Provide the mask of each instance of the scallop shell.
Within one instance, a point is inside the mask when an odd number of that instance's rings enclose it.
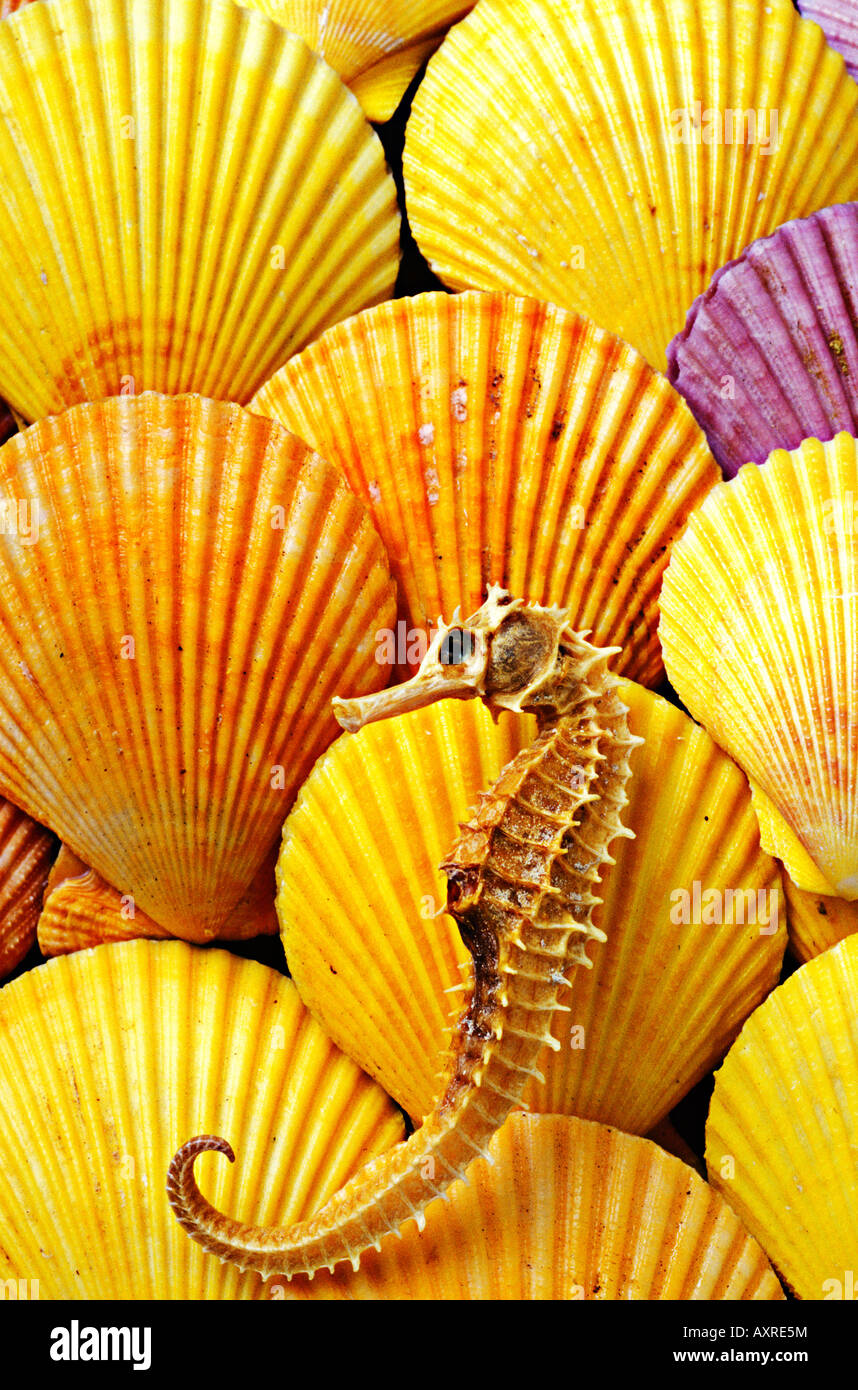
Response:
[[[582,311],[638,349],[656,369],[664,370],[666,346],[683,325],[686,311],[716,270],[752,241],[793,217],[858,196],[858,90],[816,26],[801,20],[787,0],[613,0],[597,6],[578,0],[484,0],[444,41],[416,95],[406,133],[404,176],[409,220],[419,247],[447,286],[509,289]]]
[[[359,99],[369,120],[387,121],[426,57],[436,49],[446,29],[472,7],[473,0],[398,0],[395,5],[386,0],[296,0],[238,0],[245,6],[259,10],[290,31],[298,34],[337,71]]]
[[[776,1268],[800,1299],[855,1298],[854,1272],[858,1266],[858,1024],[855,1001],[858,996],[858,938],[850,937],[798,970],[753,1014],[717,1075],[707,1127],[707,1162],[710,1178],[766,1250]]]
[[[365,1253],[358,1272],[334,1279],[323,1270],[310,1285],[290,1286],[297,1297],[414,1300],[781,1300],[784,1294],[761,1249],[746,1233],[728,1205],[689,1168],[648,1141],[623,1134],[604,1126],[566,1117],[512,1115],[490,1142],[492,1165],[479,1157],[468,1171],[468,1182],[451,1188],[449,1205],[438,1199],[427,1210],[423,1235],[409,1221],[401,1241],[385,1240],[380,1253]],[[271,1296],[288,1296],[284,1282],[271,1281]]]
[[[399,218],[394,187],[380,142],[332,70],[297,37],[226,0],[69,0],[57,25],[52,4],[31,4],[0,28],[0,208],[0,242],[6,299],[0,330],[0,391],[26,420],[36,420],[76,402],[155,389],[245,402],[282,362],[334,321],[392,294],[398,263]]]
[[[853,0],[797,0],[797,8],[804,17],[820,25],[829,44],[844,57],[848,71],[853,78],[858,77],[858,7]]]
[[[239,1209],[251,1221],[307,1218],[360,1164],[402,1138],[401,1120],[382,1091],[341,1054],[309,1017],[290,982],[269,969],[218,950],[203,952],[182,944],[138,941],[87,951],[33,970],[3,991],[0,1006],[0,1278],[37,1283],[38,1297],[58,1299],[417,1298],[781,1298],[781,1291],[762,1253],[727,1206],[690,1170],[649,1143],[594,1125],[558,1117],[513,1117],[491,1143],[493,1166],[478,1159],[464,1184],[430,1206],[423,1235],[409,1222],[402,1237],[365,1256],[359,1271],[268,1284],[208,1255],[187,1239],[168,1211],[162,1188],[169,1149],[179,1134],[203,1129],[244,1134],[240,1164],[207,1163],[204,1181],[215,1202]]]
[[[48,877],[51,862],[57,851],[56,837],[7,801],[0,799],[0,980],[9,974],[22,960],[34,942],[43,893]]]
[[[719,475],[701,434],[683,403],[635,352],[587,320],[550,305],[499,294],[431,294],[378,306],[336,327],[282,369],[256,394],[250,408],[279,420],[343,469],[352,489],[367,503],[389,553],[401,599],[399,628],[386,656],[401,666],[419,660],[439,613],[476,611],[494,581],[529,599],[570,607],[573,627],[591,631],[594,643],[624,647],[616,668],[649,685],[663,675],[656,633],[658,592],[671,545]]]
[[[385,675],[374,659],[373,633],[394,617],[394,595],[383,550],[365,511],[334,468],[281,428],[234,405],[149,394],[80,406],[28,429],[0,449],[0,506],[24,505],[29,530],[5,536],[0,556],[0,791],[58,834],[79,857],[164,929],[189,939],[206,940],[217,934],[263,864],[302,779],[338,730],[329,703],[337,692],[379,689]]]
[[[858,202],[823,209],[804,220],[793,222],[746,249],[737,260],[717,272],[705,293],[692,304],[685,327],[668,348],[668,378],[689,403],[726,475],[733,476],[746,461],[762,462],[775,447],[795,448],[809,436],[829,441],[839,430],[858,431]]]
[[[406,93],[409,86],[425,62],[437,48],[444,35],[437,34],[428,38],[423,38],[391,53],[372,67],[352,80],[349,86],[361,104],[368,119],[376,123],[388,120],[395,112]]]
[[[845,432],[826,444],[807,439],[795,452],[775,451],[763,466],[745,466],[731,482],[719,485],[699,508],[674,551],[664,580],[660,632],[668,675],[682,702],[753,780],[763,846],[782,860],[797,888],[858,899],[858,668],[854,635],[858,626],[858,553],[852,532],[851,505],[858,492],[858,443]]]
[[[626,681],[620,695],[630,708],[629,729],[647,742],[634,752],[624,821],[638,836],[611,846],[615,864],[604,871],[594,921],[609,938],[592,951],[593,970],[575,972],[567,1004],[552,1024],[559,1051],[544,1049],[538,1064],[547,1080],[530,1082],[523,1100],[531,1109],[581,1114],[641,1133],[647,1132],[724,1053],[748,1015],[777,981],[786,941],[777,865],[762,851],[745,778],[688,717],[658,696]],[[503,717],[496,727],[481,706],[450,701],[364,729],[334,745],[315,767],[286,822],[278,873],[278,912],[289,969],[303,998],[329,1034],[416,1119],[430,1111],[456,1005],[454,991],[469,960],[451,919],[442,914],[447,880],[438,868],[476,796],[533,736],[532,720]],[[727,926],[727,889],[755,893],[753,924]],[[726,924],[714,925],[717,903]]]
[[[787,910],[790,950],[802,962],[809,961],[850,935],[858,932],[858,903],[823,894],[801,891],[784,875],[784,882]]]
[[[171,1153],[186,1134],[208,1130],[242,1136],[241,1163],[206,1162],[206,1190],[227,1206],[239,1206],[251,1220],[297,1220],[311,1213],[362,1164],[403,1137],[402,1119],[378,1087],[336,1049],[303,1008],[291,983],[275,971],[220,950],[202,951],[179,942],[136,941],[80,952],[29,971],[0,993],[0,1280],[37,1280],[41,1299],[225,1299],[266,1297],[263,1280],[207,1255],[186,1237],[169,1210],[163,1185]]]
[[[133,896],[121,894],[80,860],[66,845],[62,847],[49,875],[37,930],[39,949],[47,957],[68,953],[107,942],[131,940],[141,937],[164,939],[172,935],[136,907]],[[274,901],[275,892],[274,873],[278,850],[276,843],[265,863],[218,932],[219,940],[245,940],[261,935],[275,935],[278,930]]]

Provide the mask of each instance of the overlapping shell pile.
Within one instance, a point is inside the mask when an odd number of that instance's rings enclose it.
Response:
[[[794,7],[789,0],[302,0],[0,0],[0,238],[6,295],[0,330],[0,646],[0,1132],[0,1283],[54,1298],[852,1298],[858,1230],[858,108],[855,0]],[[716,1068],[702,1159],[669,1116]],[[228,948],[263,938],[280,934],[289,974]],[[404,214],[439,287],[399,263]],[[174,1154],[201,1134],[196,1178],[209,1207]],[[275,1253],[294,1232],[308,1263],[295,1267]]]

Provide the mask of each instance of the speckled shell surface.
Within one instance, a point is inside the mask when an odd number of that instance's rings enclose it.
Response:
[[[190,397],[168,398],[148,394],[81,406],[27,429],[0,449],[0,501],[27,499],[27,529],[3,536],[0,551],[0,617],[6,636],[0,655],[0,789],[58,834],[80,858],[162,927],[190,939],[208,940],[217,934],[267,857],[299,784],[338,729],[329,704],[336,692],[377,689],[385,678],[374,658],[373,632],[393,620],[394,595],[383,550],[366,512],[335,469],[279,427],[238,407]]]
[[[646,1133],[725,1052],[747,1016],[776,983],[787,937],[777,864],[762,851],[746,780],[700,728],[660,697],[625,681],[619,693],[630,709],[629,728],[646,743],[632,753],[626,822],[637,838],[618,840],[604,874],[594,921],[608,937],[591,950],[593,969],[577,972],[552,1027],[560,1051],[544,1048],[537,1063],[546,1081],[530,1080],[523,1099],[532,1110],[581,1114],[639,1133]],[[441,705],[375,725],[335,744],[313,769],[286,824],[278,872],[278,911],[289,968],[302,996],[331,1035],[417,1119],[431,1108],[458,998],[452,991],[467,978],[468,957],[451,918],[441,911],[446,897],[439,866],[477,795],[534,733],[531,720],[504,716],[496,727],[482,707],[444,701]],[[341,845],[337,877],[325,871],[336,843]],[[742,907],[727,906],[741,891]]]
[[[858,996],[858,937],[852,936],[805,965],[779,987],[750,1019],[717,1075],[707,1126],[706,1158],[710,1179],[766,1250],[776,1269],[799,1298],[812,1300],[853,1298],[847,1271],[854,1271],[858,1257],[858,1021],[854,1002]]]
[[[671,557],[662,592],[660,633],[668,676],[686,707],[746,772],[753,784],[763,846],[783,861],[797,888],[858,899],[858,788],[854,771],[858,754],[858,668],[855,635],[858,630],[858,556],[850,513],[858,490],[858,443],[844,432],[825,445],[809,439],[793,452],[775,451],[763,466],[746,465],[732,481],[717,486],[697,511]]]
[[[485,0],[451,32],[431,62],[416,96],[406,135],[404,166],[407,213],[419,247],[450,288],[510,289],[583,311],[637,348],[660,371],[668,343],[681,328],[688,308],[716,271],[751,242],[788,220],[858,196],[858,89],[816,25],[801,20],[787,0],[602,0]]]
[[[521,596],[568,607],[574,628],[591,631],[594,643],[623,646],[615,669],[649,685],[663,674],[656,634],[658,593],[670,547],[719,475],[701,433],[681,399],[637,354],[588,320],[553,306],[500,294],[431,294],[378,306],[338,326],[285,366],[253,398],[252,409],[274,417],[343,469],[350,485],[369,507],[390,556],[400,595],[400,624],[391,653],[399,665],[410,664],[410,639],[434,627],[439,614],[475,611],[491,582],[502,583]]]
[[[136,941],[81,952],[30,971],[0,993],[0,1279],[38,1279],[41,1299],[241,1299],[270,1297],[258,1275],[243,1275],[188,1241],[169,1211],[163,1189],[169,1155],[186,1132],[207,1129],[242,1135],[242,1163],[206,1162],[208,1189],[260,1219],[296,1219],[311,1212],[361,1164],[402,1137],[402,1120],[384,1093],[336,1049],[304,1010],[290,981],[270,969],[219,950],[202,951],[182,943]]]
[[[0,391],[26,420],[36,420],[76,402],[150,390],[198,393],[243,402],[287,358],[334,321],[392,294],[399,261],[399,214],[381,143],[334,72],[295,35],[228,0],[63,0],[61,27],[51,3],[29,4],[0,28],[0,212],[0,253],[4,267],[4,312],[0,326]]]

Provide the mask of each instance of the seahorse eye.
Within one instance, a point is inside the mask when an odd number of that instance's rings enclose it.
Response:
[[[445,634],[439,650],[439,661],[443,666],[457,665],[470,658],[474,652],[474,634],[465,629],[454,628]]]

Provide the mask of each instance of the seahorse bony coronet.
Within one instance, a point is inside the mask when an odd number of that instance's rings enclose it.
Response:
[[[614,838],[628,833],[621,824],[630,749],[635,745],[607,663],[613,650],[595,648],[567,628],[565,611],[526,604],[493,585],[486,603],[464,623],[440,626],[419,671],[411,681],[376,696],[336,703],[338,717],[349,728],[442,698],[483,698],[494,713],[508,708],[537,714],[538,738],[507,765],[462,832],[444,866],[448,879],[448,906],[474,959],[474,977],[458,1026],[449,1076],[433,1111],[416,1134],[361,1170],[310,1220],[285,1229],[248,1227],[217,1212],[201,1195],[192,1175],[195,1156],[208,1149],[228,1152],[223,1140],[203,1135],[184,1145],[171,1163],[167,1193],[182,1226],[210,1252],[266,1274],[295,1275],[349,1259],[356,1268],[361,1252],[412,1217],[419,1221],[424,1207],[464,1173],[520,1099],[541,1048],[551,1040],[551,1021],[572,964],[587,964],[586,941],[601,934],[592,924],[593,890]]]

